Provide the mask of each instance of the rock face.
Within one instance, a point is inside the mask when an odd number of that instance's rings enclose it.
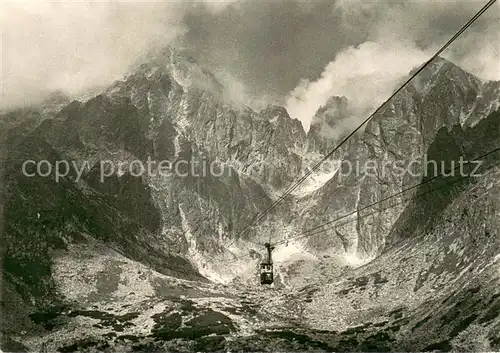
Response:
[[[304,310],[311,326],[318,329],[341,330],[354,326],[358,327],[357,337],[352,334],[339,337],[349,349],[357,349],[368,336],[378,335],[380,339],[372,342],[380,350],[410,351],[455,350],[473,351],[498,349],[500,335],[499,298],[498,286],[500,275],[498,262],[500,246],[498,235],[499,157],[492,154],[484,158],[477,177],[452,176],[421,186],[415,193],[420,196],[414,197],[398,218],[389,235],[390,243],[382,254],[368,264],[349,273],[343,281],[317,287],[316,296]],[[460,152],[467,156],[487,153],[500,145],[500,116],[498,111],[477,124],[475,128],[463,130],[458,124],[450,131],[442,127],[427,152],[435,158],[453,159]],[[476,140],[474,145],[461,142]],[[313,292],[316,285],[309,288]]]
[[[366,350],[371,347],[418,350],[461,340],[473,322],[497,349],[499,342],[493,333],[499,322],[489,318],[498,301],[489,285],[476,290],[485,300],[473,301],[468,291],[479,283],[474,274],[487,281],[498,272],[497,212],[498,154],[489,154],[481,169],[484,175],[476,179],[452,178],[453,185],[430,183],[373,207],[367,206],[436,176],[425,167],[429,159],[449,166],[461,156],[470,161],[500,147],[500,82],[483,82],[444,59],[438,59],[369,122],[363,132],[353,137],[303,183],[257,225],[247,229],[248,224],[346,136],[344,127],[354,120],[346,97],[332,97],[316,114],[307,135],[298,120],[291,118],[283,107],[271,106],[259,112],[225,100],[224,87],[186,52],[168,48],[149,57],[130,74],[87,102],[69,102],[59,95],[43,106],[4,114],[2,136],[8,153],[3,161],[5,181],[3,294],[10,303],[2,309],[12,326],[5,337],[10,348],[22,341],[31,349],[48,343],[48,349],[105,349],[103,341],[94,337],[113,334],[114,350],[135,345],[137,349],[177,349],[171,341],[188,340],[184,349],[256,349],[268,345],[274,349]],[[425,338],[426,347],[409,338],[413,331],[434,330],[439,319],[428,319],[416,326],[444,295],[450,296],[442,317],[453,315],[456,303],[466,303],[467,323],[458,323],[441,337]],[[254,284],[265,240],[278,242],[275,251],[277,293],[255,292]],[[61,177],[22,174],[24,161],[69,161],[68,173]],[[268,319],[276,325],[293,327],[297,321],[307,322],[306,333],[290,330],[261,331]],[[83,336],[92,331],[93,338],[69,344],[74,334],[65,324],[81,320]],[[387,321],[385,326],[356,314],[358,300],[376,317]],[[381,314],[375,299],[381,296],[393,298],[394,305]],[[363,340],[354,342],[350,327],[360,324]],[[347,280],[319,288],[321,281],[334,282],[334,275],[347,276]],[[179,297],[194,292],[201,298],[191,303]],[[331,224],[303,237],[299,235],[326,222]],[[44,332],[19,339],[17,331]],[[228,333],[248,337],[226,343]],[[160,161],[168,161],[169,173],[160,173]],[[418,300],[400,309],[412,292]],[[244,306],[236,304],[237,296],[250,298]],[[219,289],[206,280],[233,285]],[[485,313],[472,318],[472,310],[477,307]],[[466,201],[478,197],[476,210]],[[36,165],[31,164],[26,172],[37,174]],[[317,318],[325,311],[335,320]],[[369,264],[356,270],[357,265],[372,260]],[[487,243],[487,251],[477,247]]]
[[[310,228],[338,216],[358,210],[376,201],[397,193],[419,182],[426,174],[426,162],[433,159],[429,156],[425,157],[426,152],[441,128],[467,130],[499,108],[498,82],[483,83],[446,60],[439,59],[423,72],[421,78],[403,90],[381,111],[368,123],[362,136],[350,144],[343,159],[340,171],[314,194],[315,214],[320,216],[306,222],[305,227]],[[399,215],[405,206],[404,202],[398,206],[385,211],[383,215],[376,214],[362,218],[357,214],[358,219],[318,235],[318,239],[331,238],[338,238],[348,252],[359,258],[372,258],[382,252],[386,244],[386,238]],[[312,238],[311,245],[321,242]],[[461,155],[455,154],[456,159]],[[324,249],[323,241],[320,246]]]
[[[348,103],[347,98],[333,96],[316,113],[311,122],[310,130],[308,132],[309,151],[317,151],[324,155],[330,152],[340,141],[340,137],[337,131],[341,131],[345,129],[339,129],[339,125],[344,123],[349,118]]]

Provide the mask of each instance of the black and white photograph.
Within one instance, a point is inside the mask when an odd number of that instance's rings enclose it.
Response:
[[[0,352],[50,353],[189,352],[500,352],[500,3],[495,0],[188,0],[182,1],[0,0],[1,97],[0,102]]]

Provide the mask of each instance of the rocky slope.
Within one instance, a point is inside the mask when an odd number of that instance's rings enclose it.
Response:
[[[499,108],[500,82],[483,82],[444,59],[439,59],[403,91],[358,134],[258,225],[239,235],[254,216],[271,204],[295,180],[342,139],[336,127],[352,120],[347,99],[334,96],[318,111],[308,132],[281,107],[271,106],[259,112],[226,100],[223,86],[188,54],[170,48],[155,54],[101,94],[85,102],[68,102],[59,96],[45,105],[2,115],[7,158],[2,161],[5,179],[3,275],[3,345],[6,350],[216,350],[370,350],[477,349],[498,349],[498,238],[498,154],[491,154],[482,166],[483,176],[474,179],[462,178],[434,182],[374,208],[364,209],[366,205],[396,193],[434,175],[424,175],[424,156],[448,163],[462,156],[473,159],[500,146]],[[263,255],[262,243],[272,234],[273,241],[283,241],[274,252],[278,280],[273,288],[262,289],[256,286],[257,267]],[[61,178],[22,175],[22,163],[26,160],[73,161],[77,167]],[[137,161],[145,165],[150,161],[168,160],[183,173],[160,175],[157,164],[140,176]],[[354,215],[312,236],[295,238],[300,232],[353,211]],[[101,174],[112,166],[122,166],[101,181]],[[369,160],[377,162],[371,173],[361,167]],[[392,169],[398,162],[407,172],[397,173]],[[216,173],[203,173],[206,165],[215,166]]]
[[[378,114],[368,123],[362,136],[348,148],[341,164],[342,170],[338,173],[313,195],[310,202],[315,204],[314,211],[303,227],[310,228],[336,216],[349,213],[402,190],[419,182],[425,176],[427,160],[433,160],[424,156],[430,145],[435,139],[437,131],[444,127],[450,129],[458,124],[464,128],[471,127],[499,108],[499,82],[484,83],[446,60],[439,59],[423,72],[421,77],[402,91]],[[387,241],[386,237],[405,205],[403,204],[386,212],[382,219],[378,215],[364,218],[328,232],[328,238],[336,242],[335,247],[343,246],[347,253],[360,260],[373,258],[384,249]],[[325,249],[324,233],[315,239],[311,237],[309,245],[314,246],[316,242],[321,245],[321,249]]]

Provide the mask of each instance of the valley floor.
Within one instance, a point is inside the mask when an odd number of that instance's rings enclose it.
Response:
[[[424,234],[402,240],[370,262],[357,268],[336,268],[334,259],[324,258],[313,263],[304,262],[294,270],[294,277],[304,279],[291,285],[264,287],[257,285],[219,285],[208,282],[182,280],[160,274],[94,241],[83,244],[73,244],[69,250],[54,256],[53,276],[63,302],[43,312],[31,313],[23,329],[3,338],[2,351],[68,352],[81,351],[176,351],[180,352],[203,351],[245,352],[250,351],[462,351],[500,351],[500,211],[497,206],[500,195],[500,170],[497,166],[477,183],[468,185],[445,207],[431,229]]]
[[[382,269],[375,262],[357,269],[347,270],[340,281],[327,283],[316,281],[301,287],[287,287],[279,289],[271,287],[222,285],[181,280],[161,275],[123,257],[117,253],[86,248],[61,257],[57,267],[59,285],[64,289],[67,303],[42,313],[31,314],[30,318],[38,329],[35,334],[22,332],[4,343],[4,351],[18,350],[50,352],[97,351],[296,351],[416,351],[438,350],[491,351],[498,350],[500,342],[500,296],[494,285],[483,280],[488,277],[500,282],[500,256],[476,273],[475,279],[457,278],[453,283],[444,283],[445,288],[436,280],[427,290],[427,296],[420,290],[414,291],[408,287],[417,273],[407,273],[408,285],[401,281],[395,284],[388,268]],[[394,267],[401,266],[402,257],[395,255]],[[325,264],[318,264],[317,269],[326,277]],[[422,254],[406,256],[407,262],[412,262]]]

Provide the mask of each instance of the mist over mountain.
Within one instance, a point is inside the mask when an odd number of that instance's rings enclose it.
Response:
[[[286,105],[292,115],[302,121],[307,129],[313,114],[331,95],[348,95],[343,91],[359,81],[370,80],[373,84],[367,86],[389,91],[394,87],[394,81],[449,39],[482,5],[477,2],[443,2],[419,1],[384,3],[365,3],[354,1],[278,1],[246,1],[74,3],[5,3],[1,10],[3,25],[3,77],[2,106],[8,108],[39,102],[51,90],[61,90],[75,99],[87,99],[129,72],[140,56],[150,49],[160,49],[169,44],[189,48],[198,60],[220,79],[231,95],[258,110],[270,104]],[[498,80],[498,59],[499,47],[496,35],[500,29],[499,4],[494,4],[493,9],[482,16],[444,56],[483,79]],[[322,77],[327,76],[336,71],[333,82],[322,84],[322,90],[309,93],[321,97],[301,103],[311,108],[296,107],[297,103],[288,101],[293,92],[302,89],[304,80],[320,83]],[[374,109],[371,96],[378,93],[367,92],[369,96],[361,103]],[[374,73],[384,60],[383,80]],[[343,68],[347,60],[352,67],[361,66],[362,70]]]
[[[17,50],[8,54],[1,120],[3,219],[1,351],[85,352],[154,351],[498,351],[500,347],[500,86],[495,70],[499,57],[493,38],[498,14],[495,4],[445,56],[436,58],[336,152],[329,153],[432,54],[432,50],[472,13],[477,3],[422,3],[366,4],[339,1],[331,2],[85,4],[85,12],[79,4],[9,5],[5,8],[22,16],[7,20],[7,25],[38,19],[24,32],[6,34],[8,44]],[[266,261],[265,243],[271,241],[275,283],[268,285],[259,284],[260,264]],[[28,54],[29,36],[38,29],[40,46]],[[75,29],[55,36],[55,32],[75,21]],[[257,222],[257,217],[279,200],[279,204]],[[307,174],[311,174],[289,193],[289,188]],[[42,20],[50,14],[55,20],[48,25]],[[47,65],[33,66],[45,57]],[[75,30],[90,24],[87,31]]]

